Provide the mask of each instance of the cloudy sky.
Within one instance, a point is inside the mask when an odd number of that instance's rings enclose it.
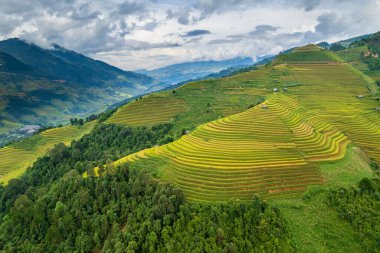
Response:
[[[218,60],[241,56],[249,56],[254,57],[276,53],[294,46],[323,41],[331,42],[380,30],[380,0],[197,0],[79,0],[62,0],[58,1],[44,0],[0,0],[0,39],[18,37],[48,48],[51,42],[128,70],[144,68],[150,69],[178,62],[211,59]]]

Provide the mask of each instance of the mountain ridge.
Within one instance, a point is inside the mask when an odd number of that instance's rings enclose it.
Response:
[[[168,83],[172,85],[190,80],[195,80],[221,71],[228,68],[232,68],[245,67],[253,65],[257,61],[252,59],[251,57],[236,57],[231,59],[216,61],[218,60],[193,61],[183,62],[174,64],[151,70],[137,70],[137,72],[151,76],[161,81],[161,82]],[[261,57],[260,59],[265,57]]]
[[[72,117],[85,117],[91,114],[98,113],[106,109],[107,105],[160,88],[165,85],[148,76],[130,71],[125,71],[98,60],[96,60],[54,44],[51,49],[45,49],[31,43],[15,38],[0,41],[0,81],[1,85],[0,108],[0,128],[1,144],[14,139],[16,135],[9,135],[10,131],[15,131],[20,125],[35,125],[58,124],[66,122]]]

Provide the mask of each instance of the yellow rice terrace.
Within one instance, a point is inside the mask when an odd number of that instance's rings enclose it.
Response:
[[[213,86],[220,91],[215,96],[214,108],[222,107],[228,98],[223,96],[233,93],[238,101],[245,101],[247,93],[265,97],[265,101],[243,112],[210,122],[188,131],[182,138],[169,144],[144,150],[119,160],[113,164],[117,165],[127,162],[134,163],[147,159],[159,165],[161,178],[181,187],[190,200],[203,201],[210,200],[249,199],[255,192],[266,199],[286,195],[296,195],[304,192],[307,186],[325,183],[319,169],[321,164],[344,158],[348,145],[352,143],[362,149],[371,158],[380,163],[380,114],[375,109],[378,103],[373,96],[374,82],[366,76],[343,61],[333,53],[313,45],[308,45],[291,53],[282,55],[271,64],[260,69],[215,82]],[[190,84],[178,89],[179,95],[184,90],[190,90],[196,87],[207,95],[207,82]],[[179,112],[174,122],[184,120],[188,113],[197,114],[196,110],[187,102],[188,111],[184,113]],[[152,98],[145,105],[143,100],[134,106],[134,110],[145,110],[150,106]],[[181,99],[186,103],[189,92]],[[128,106],[121,109],[127,116]],[[244,78],[245,82],[236,82]],[[135,117],[131,122],[137,122]]]

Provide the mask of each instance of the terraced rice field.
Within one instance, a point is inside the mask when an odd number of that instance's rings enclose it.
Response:
[[[254,72],[258,73],[255,80],[255,74],[245,74],[230,78],[229,86],[223,86],[225,81],[221,80],[218,88],[224,89],[223,93],[237,96],[261,93],[268,99],[263,103],[243,112],[219,119],[200,126],[189,134],[170,144],[141,151],[119,160],[115,164],[138,161],[142,159],[159,159],[164,166],[161,172],[163,179],[172,182],[182,188],[189,199],[197,201],[224,200],[231,198],[250,199],[255,192],[266,198],[277,197],[283,195],[296,195],[304,191],[308,185],[323,183],[319,170],[319,163],[344,158],[347,146],[351,142],[358,146],[370,156],[380,163],[380,113],[374,109],[379,103],[371,96],[374,90],[372,80],[342,61],[338,56],[314,46],[309,45],[279,59],[273,65]],[[269,91],[274,87],[279,88],[280,92],[273,94]],[[186,89],[199,88],[195,82],[194,86],[189,85]],[[224,100],[219,102],[218,106],[228,103]],[[364,99],[358,99],[357,95],[363,95]],[[262,80],[264,87],[257,83]],[[286,91],[281,90],[286,87]]]
[[[92,130],[95,124],[95,120],[94,122],[89,122],[82,126],[67,126],[59,128],[50,129],[32,137],[14,144],[0,149],[0,182],[6,183],[11,179],[19,176],[40,157],[44,155],[58,143],[65,143],[67,146],[73,140],[81,137]]]
[[[294,49],[291,53],[280,55],[278,59],[280,63],[281,62],[289,63],[308,62],[330,62],[339,61],[339,58],[331,52],[326,50],[322,50],[322,49],[314,45],[308,45],[306,46]]]
[[[296,81],[302,82],[302,85],[290,90],[291,96],[308,108],[309,112],[316,114],[342,131],[352,141],[366,152],[369,156],[375,158],[380,164],[380,148],[378,144],[380,143],[380,113],[373,109],[379,106],[379,102],[370,95],[371,85],[365,77],[359,75],[345,64],[326,65],[320,64],[306,64],[301,66],[290,65],[289,68],[295,68],[287,78]],[[358,95],[364,95],[362,99],[357,98]]]
[[[172,97],[160,94],[146,97],[141,100],[130,103],[123,107],[122,107],[107,120],[108,123],[112,123],[125,124],[131,126],[135,126],[150,125],[172,121],[173,117],[177,114],[186,110],[186,105],[183,100]]]
[[[250,199],[255,192],[267,198],[284,194],[297,194],[303,191],[307,185],[322,183],[316,162],[338,159],[343,157],[347,145],[349,141],[345,135],[335,128],[314,115],[308,115],[307,110],[285,95],[274,94],[265,103],[268,109],[258,106],[241,113],[208,123],[199,127],[193,132],[172,143],[161,147],[145,150],[119,160],[116,164],[135,161],[141,158],[154,157],[160,157],[167,160],[167,165],[162,177],[180,186],[190,199],[201,201],[212,200],[224,200],[230,198]]]
[[[214,80],[206,80],[187,84],[176,89],[175,95],[170,91],[161,92],[157,94],[144,95],[143,99],[126,105],[118,109],[116,113],[107,120],[107,123],[123,124],[131,126],[147,126],[170,121],[174,125],[172,133],[174,135],[183,129],[191,129],[199,125],[222,117],[227,116],[241,112],[245,110],[251,105],[255,105],[263,100],[263,96],[271,93],[273,88],[267,79],[268,74],[272,70],[264,69],[258,71],[243,73],[241,75]]]

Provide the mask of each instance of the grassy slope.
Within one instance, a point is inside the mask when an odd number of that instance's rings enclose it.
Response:
[[[283,199],[271,202],[270,203],[278,207],[279,207],[287,222],[290,233],[291,240],[298,252],[310,253],[331,252],[337,253],[340,252],[361,252],[360,242],[356,238],[354,232],[348,223],[339,219],[338,215],[334,210],[327,206],[324,193],[318,193],[310,200],[304,200],[299,198]]]
[[[132,126],[136,126],[163,123],[171,121],[174,116],[179,113],[186,110],[186,107],[182,99],[178,99],[173,96],[170,96],[170,93],[166,92],[161,94],[154,94],[143,99],[145,101],[139,100],[130,103],[126,105],[126,109],[122,110],[118,110],[108,121],[108,123],[120,123]],[[152,108],[156,108],[156,110],[152,110]]]
[[[338,216],[336,212],[327,206],[325,198],[325,190],[329,188],[335,189],[341,187],[348,187],[356,185],[362,178],[372,176],[373,172],[369,166],[366,158],[362,151],[356,147],[350,146],[344,159],[337,161],[321,164],[320,168],[325,181],[324,185],[313,187],[304,194],[304,198],[298,198],[276,199],[269,201],[273,204],[279,207],[287,220],[291,235],[292,240],[299,252],[361,252],[360,242],[357,241],[355,233],[347,222],[342,221]]]
[[[310,55],[306,56],[299,54],[291,57],[291,62],[281,57],[274,65],[265,67],[258,71],[254,71],[229,78],[230,90],[234,95],[245,94],[262,95],[266,97],[271,94],[271,89],[275,87],[289,87],[286,96],[295,100],[308,110],[309,114],[316,115],[336,128],[340,129],[354,144],[349,146],[343,158],[335,161],[314,162],[320,169],[320,175],[324,180],[324,184],[307,188],[303,198],[292,196],[288,197],[268,198],[271,203],[278,206],[287,219],[292,237],[292,241],[298,252],[361,252],[360,243],[349,224],[340,220],[336,213],[326,205],[325,194],[326,189],[353,185],[366,176],[371,178],[372,172],[368,164],[368,156],[377,157],[378,162],[380,150],[376,148],[379,141],[380,126],[379,115],[372,109],[377,105],[374,92],[376,90],[371,79],[345,64],[341,58],[328,51],[328,56],[318,56],[310,61]],[[133,157],[132,166],[158,168],[158,174],[164,178],[170,164],[170,158],[166,158],[161,154],[153,156],[149,159],[140,159],[136,156],[146,157],[143,151]],[[223,108],[223,104],[213,98],[219,93],[209,94],[206,81],[184,86],[187,90],[187,96],[193,92],[199,92],[199,86],[203,88],[203,95],[211,95],[208,99],[214,102],[213,107]],[[187,117],[177,115],[175,122],[182,126],[191,126],[186,119],[192,118],[193,122],[205,123],[201,119],[194,107],[188,105]],[[311,51],[318,55],[319,51],[309,47],[300,51]],[[209,81],[215,88],[215,83],[226,83],[225,79],[214,81]],[[365,99],[360,100],[355,97],[360,94],[365,95]],[[230,151],[236,146],[232,145],[223,149]],[[315,62],[316,58],[322,59],[323,62]],[[210,119],[214,119],[219,116],[214,114]],[[247,88],[246,84],[252,84]]]
[[[311,188],[305,194],[305,198],[291,199],[277,199],[271,200],[271,203],[277,205],[281,210],[288,222],[292,240],[298,252],[362,252],[360,243],[357,239],[356,235],[349,224],[339,219],[337,213],[328,207],[325,200],[325,190],[329,188],[348,187],[354,185],[364,177],[371,177],[373,172],[369,166],[367,155],[362,152],[358,147],[350,146],[344,159],[320,164],[320,170],[325,181],[324,185]],[[361,52],[367,48],[362,47],[339,52],[338,55],[348,63],[361,70],[367,70],[359,60]],[[309,99],[305,96],[304,100]],[[366,101],[372,104],[372,101]]]
[[[0,42],[0,99],[0,133],[5,135],[12,130],[16,130],[21,125],[34,125],[61,124],[66,122],[73,117],[84,117],[101,112],[110,105],[130,97],[146,92],[158,83],[151,78],[144,75],[119,69],[103,62],[91,59],[56,45],[54,49],[45,49],[18,39],[9,39]],[[0,136],[0,144],[4,144],[13,138],[11,136]],[[12,123],[4,125],[4,122]]]
[[[6,133],[19,127],[26,124],[36,124],[40,125],[66,122],[74,116],[81,116],[86,115],[107,109],[106,103],[113,103],[125,97],[125,94],[106,94],[103,90],[95,88],[90,89],[85,87],[72,87],[66,83],[62,83],[59,81],[40,79],[28,76],[9,74],[0,72],[0,80],[2,96],[0,98],[0,120],[4,119],[14,125],[6,125],[0,124],[0,133]]]
[[[191,83],[176,89],[176,94],[171,91],[167,91],[145,96],[139,101],[128,104],[120,108],[107,122],[110,123],[122,123],[133,126],[150,124],[171,121],[175,126],[172,132],[175,133],[182,129],[192,129],[199,125],[216,119],[243,111],[247,109],[249,105],[254,105],[263,100],[262,96],[266,94],[270,94],[270,89],[273,85],[265,78],[272,70],[266,69],[262,71],[244,73],[237,76],[215,80],[209,80]],[[155,100],[162,100],[159,102],[153,100]]]
[[[363,57],[362,55],[367,52],[368,52],[368,46],[364,45],[366,46],[361,46],[348,48],[344,50],[338,51],[335,53],[344,60],[343,61],[348,63],[357,69],[361,71],[375,80],[380,80],[380,70],[371,70],[367,67],[369,66],[363,62]]]
[[[96,122],[96,121],[86,123],[82,126],[65,126],[65,127],[49,129],[45,131],[24,140],[0,149],[0,182],[5,183],[6,184],[10,179],[18,177],[23,174],[27,167],[31,166],[38,158],[44,155],[57,144],[62,142],[68,145],[73,140],[81,137],[92,130]]]
[[[163,178],[180,186],[187,194],[188,198],[199,200],[223,200],[233,197],[244,199],[249,199],[253,193],[259,193],[264,197],[273,197],[280,194],[292,194],[305,190],[305,186],[312,184],[318,184],[322,181],[314,162],[334,160],[343,157],[348,140],[341,132],[326,123],[307,114],[304,109],[284,95],[274,94],[265,102],[270,109],[264,109],[257,107],[248,110],[248,111],[202,125],[190,134],[183,137],[177,141],[164,146],[145,150],[121,160],[117,163],[137,160],[141,157],[164,157],[170,160],[162,175]]]

